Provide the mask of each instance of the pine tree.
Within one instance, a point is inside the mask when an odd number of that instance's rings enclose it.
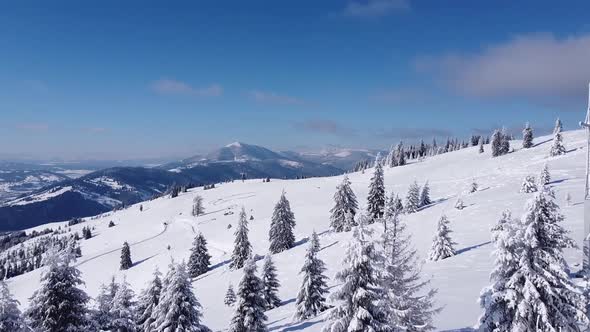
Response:
[[[30,304],[25,314],[31,327],[46,332],[83,331],[88,324],[87,314],[88,312],[87,305],[89,298],[87,294],[77,286],[83,283],[80,277],[80,271],[72,264],[76,257],[68,252],[58,252],[55,248],[48,254],[45,264],[49,269],[41,277],[41,287],[35,291],[30,299]]]
[[[501,138],[500,153],[502,155],[506,154],[510,152],[510,137],[507,133],[505,128],[502,128],[501,134]]]
[[[500,131],[496,129],[492,135],[491,143],[492,155],[494,157],[496,157],[502,155],[502,139],[503,141],[502,135]]]
[[[527,122],[523,131],[523,140],[522,147],[525,148],[529,148],[533,147],[533,130],[530,126],[528,122]]]
[[[232,261],[230,264],[230,269],[239,269],[243,267],[246,260],[250,257],[252,252],[252,248],[248,238],[248,222],[247,222],[245,209],[242,207],[239,217],[238,225],[234,234],[235,236],[233,253],[232,254]]]
[[[21,312],[18,307],[20,303],[16,300],[13,297],[4,281],[0,280],[0,331],[7,332],[25,332],[25,323],[22,316]]]
[[[558,118],[557,117],[555,124],[554,131],[553,130],[554,135],[555,133],[563,131],[563,128],[561,120]]]
[[[372,223],[379,219],[383,217],[385,201],[385,191],[382,165],[378,162],[375,166],[374,173],[371,179],[369,189],[367,209],[368,209],[368,214],[370,218],[370,223]]]
[[[121,253],[120,271],[121,270],[126,270],[132,267],[133,264],[131,259],[130,248],[128,242],[124,242]]]
[[[96,307],[92,314],[92,319],[97,325],[101,330],[110,330],[113,319],[114,319],[111,310],[113,304],[113,300],[116,293],[118,289],[118,285],[113,276],[110,283],[108,286],[103,284],[100,287],[99,293],[96,299]]]
[[[539,177],[539,183],[540,187],[542,187],[550,183],[551,181],[551,176],[548,167],[549,166],[545,163]]]
[[[111,324],[113,330],[119,332],[136,332],[136,324],[134,320],[135,316],[135,304],[133,300],[134,296],[134,292],[124,278],[118,288],[113,300],[111,310],[111,314],[113,318],[112,325]]]
[[[327,278],[324,274],[326,269],[323,261],[317,257],[320,247],[318,236],[315,231],[312,234],[309,246],[307,250],[304,263],[300,272],[303,276],[302,283],[296,299],[296,307],[295,320],[300,321],[316,316],[323,311],[327,309],[325,295],[328,291],[326,282]]]
[[[479,147],[478,152],[480,153],[484,153],[484,141],[483,137],[480,137],[479,140]]]
[[[560,120],[558,119],[556,123],[556,126],[554,132],[554,136],[552,145],[550,151],[550,156],[556,156],[565,154],[566,152],[565,146],[563,144],[562,132],[562,128]]]
[[[194,278],[208,271],[210,264],[210,259],[211,257],[208,252],[206,239],[200,232],[195,238],[191,249],[191,253],[188,264],[189,274],[190,277]]]
[[[582,331],[581,324],[590,324],[586,312],[586,300],[568,275],[569,268],[563,254],[563,249],[575,247],[575,242],[567,236],[567,232],[561,225],[563,218],[551,192],[545,190],[537,193],[527,204],[526,211],[521,221],[522,237],[518,268],[510,278],[509,285],[517,292],[513,296],[517,310],[511,323],[512,331]]]
[[[354,220],[354,216],[358,208],[358,204],[354,193],[352,190],[348,176],[345,175],[342,183],[337,188],[334,198],[335,205],[330,211],[332,216],[330,217],[332,230],[337,232],[348,231],[355,225],[349,224],[346,216],[349,212],[352,216],[352,220]]]
[[[205,211],[203,205],[203,198],[199,195],[197,195],[193,200],[193,207],[191,213],[193,216],[197,216],[202,215]]]
[[[473,179],[468,188],[468,193],[474,193],[478,191],[478,184],[475,179]]]
[[[269,232],[269,238],[270,246],[269,251],[274,254],[287,250],[293,247],[295,242],[295,237],[293,233],[293,229],[295,226],[295,220],[293,212],[291,211],[290,204],[285,195],[285,192],[283,191],[279,200],[274,209],[271,221],[271,224]]]
[[[189,275],[187,271],[186,264],[182,263],[174,266],[171,270],[170,276],[165,284],[158,304],[154,311],[154,321],[151,327],[154,331],[164,331],[209,332],[209,328],[202,324],[201,319],[202,319],[201,306],[193,293]]]
[[[378,274],[378,270],[383,258],[376,249],[374,244],[370,237],[372,232],[365,227],[366,216],[359,216],[359,225],[353,230],[353,237],[346,251],[342,270],[336,274],[336,280],[343,283],[340,289],[333,293],[331,297],[338,304],[329,313],[324,331],[337,332],[374,331],[378,332],[387,331],[387,318],[386,313],[378,303],[383,295]]]
[[[428,183],[428,181],[426,181],[421,191],[419,201],[419,207],[424,207],[428,205],[432,204],[432,202],[430,198],[430,189]]]
[[[403,145],[403,142],[400,141],[397,146],[396,149],[395,158],[396,156],[396,162],[397,166],[402,166],[406,164],[405,153]]]
[[[442,215],[439,220],[436,234],[433,240],[429,259],[433,261],[437,261],[451,257],[455,255],[454,243],[450,236],[451,231],[449,227],[449,221],[445,215]]]
[[[229,285],[224,298],[224,304],[227,306],[233,306],[236,301],[236,296],[232,285],[231,284]]]
[[[531,175],[527,175],[523,181],[520,191],[522,193],[530,193],[537,192],[538,190],[535,180],[535,177]]]
[[[465,205],[462,199],[460,198],[458,198],[456,202],[454,207],[459,210],[461,210],[465,208]]]
[[[138,317],[136,322],[138,327],[138,330],[144,332],[150,332],[150,327],[153,322],[152,316],[160,300],[163,285],[161,279],[161,274],[157,268],[153,274],[153,278],[146,289],[141,292],[137,306],[137,311]]]
[[[420,188],[415,180],[410,186],[406,197],[405,210],[406,213],[413,213],[417,212],[417,211],[420,206]]]
[[[265,309],[265,301],[262,296],[263,286],[261,279],[256,276],[256,265],[254,259],[249,259],[246,263],[243,270],[244,273],[238,287],[237,298],[237,302],[235,307],[235,311],[230,323],[229,332],[267,332],[266,322],[267,318],[264,313]]]
[[[495,266],[490,276],[492,284],[482,290],[479,301],[480,305],[485,311],[479,318],[479,331],[485,332],[506,331],[510,331],[512,320],[517,310],[514,295],[518,290],[514,289],[511,283],[511,279],[518,268],[519,262],[518,251],[520,247],[522,232],[520,232],[518,222],[512,219],[510,211],[506,210],[498,222],[492,229],[492,241],[495,246],[494,254],[495,258],[494,262]]]
[[[387,228],[383,236],[383,245],[385,253],[384,267],[381,279],[381,285],[385,291],[384,304],[392,331],[429,331],[434,329],[433,322],[433,316],[439,312],[440,308],[434,308],[434,297],[437,291],[432,289],[427,291],[430,282],[421,278],[420,260],[415,250],[411,245],[411,237],[406,234],[406,226],[400,219],[398,214],[394,214],[387,217]]]
[[[277,278],[276,269],[272,259],[271,255],[267,254],[264,260],[263,269],[262,267],[263,298],[265,302],[265,308],[268,310],[280,306],[281,302],[277,294],[280,284]]]

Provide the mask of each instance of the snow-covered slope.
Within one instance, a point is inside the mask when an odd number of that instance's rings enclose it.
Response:
[[[71,228],[75,232],[87,225],[96,227],[94,238],[80,241],[83,255],[78,262],[86,289],[91,296],[96,296],[101,283],[106,283],[113,274],[120,280],[124,275],[137,292],[144,287],[155,267],[165,272],[172,257],[176,261],[187,260],[195,232],[202,232],[207,239],[212,260],[212,270],[193,282],[195,293],[203,306],[205,323],[214,330],[226,329],[233,310],[223,305],[223,297],[229,284],[237,285],[242,271],[230,271],[228,267],[239,210],[244,205],[248,215],[254,216],[249,225],[249,236],[255,253],[261,255],[267,253],[269,225],[273,207],[284,189],[296,218],[295,234],[298,245],[290,250],[273,256],[281,283],[280,295],[285,304],[267,312],[270,330],[279,331],[320,331],[324,315],[302,323],[292,323],[295,299],[301,279],[298,272],[303,262],[307,237],[315,230],[319,233],[322,249],[319,256],[327,263],[327,275],[332,277],[340,267],[344,247],[352,234],[329,232],[329,211],[333,204],[332,196],[343,176],[297,180],[273,180],[269,183],[255,180],[222,184],[211,190],[193,189],[174,198],[163,198],[143,203],[143,213],[136,204],[127,209],[104,215]],[[404,196],[410,184],[416,179],[421,186],[428,179],[435,204],[417,213],[402,217],[413,235],[414,244],[422,258],[427,257],[438,219],[443,212],[450,220],[458,255],[438,262],[425,261],[424,274],[432,278],[434,287],[439,289],[436,301],[445,308],[435,319],[437,331],[454,330],[472,326],[481,312],[476,301],[481,289],[487,284],[492,265],[490,237],[490,228],[497,220],[504,209],[511,209],[515,217],[523,213],[525,201],[533,194],[518,193],[522,180],[528,174],[538,175],[544,163],[548,163],[557,200],[566,218],[564,224],[579,244],[583,237],[583,187],[585,151],[585,137],[582,131],[564,132],[564,141],[569,152],[564,156],[549,158],[550,137],[536,139],[537,147],[519,151],[520,141],[511,142],[518,151],[501,157],[491,158],[489,146],[485,146],[486,152],[480,155],[474,147],[429,158],[421,162],[385,170],[386,189]],[[9,286],[24,308],[38,284],[41,269],[8,280]],[[350,182],[364,210],[372,170],[365,172],[350,174]],[[119,271],[120,248],[124,241],[129,241],[134,265],[129,271]],[[194,195],[203,195],[206,214],[198,217],[189,215]],[[581,259],[581,250],[566,251],[567,259],[575,271]],[[465,189],[472,180],[478,181],[480,191],[466,195]],[[467,207],[460,211],[453,208],[459,195]],[[572,195],[572,206],[567,206],[565,200],[566,192]],[[53,223],[38,228],[55,227],[64,223]],[[110,220],[115,221],[116,227],[106,227]],[[331,278],[329,286],[338,286]]]

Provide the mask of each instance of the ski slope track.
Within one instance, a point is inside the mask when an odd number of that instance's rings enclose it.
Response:
[[[177,262],[188,259],[195,232],[202,232],[207,239],[212,266],[211,270],[193,281],[193,289],[203,307],[204,323],[217,332],[227,329],[233,310],[222,303],[229,283],[237,286],[243,271],[229,271],[229,263],[239,211],[244,205],[249,221],[249,237],[256,255],[265,255],[268,249],[268,234],[273,208],[284,189],[296,219],[295,233],[297,244],[294,248],[273,256],[281,286],[279,292],[283,305],[267,312],[269,331],[320,331],[324,325],[325,314],[307,321],[295,323],[291,320],[295,310],[295,300],[302,278],[299,274],[307,247],[306,241],[314,229],[320,235],[321,249],[319,256],[327,264],[330,292],[339,287],[333,277],[340,267],[346,243],[350,240],[352,232],[336,233],[329,231],[329,218],[336,186],[342,181],[342,176],[295,180],[272,179],[268,184],[258,179],[219,184],[213,189],[194,188],[172,199],[167,197],[143,202],[143,213],[137,204],[126,209],[103,215],[71,227],[71,231],[80,231],[85,225],[95,227],[93,238],[80,241],[83,256],[78,261],[87,292],[94,298],[98,293],[100,284],[108,282],[113,275],[120,281],[124,275],[137,294],[147,283],[156,267],[165,272],[172,259]],[[405,166],[385,169],[385,183],[388,193],[392,191],[405,198],[408,187],[415,179],[421,186],[428,179],[433,204],[413,214],[403,216],[421,259],[427,258],[440,214],[447,214],[458,255],[438,262],[424,261],[423,274],[432,280],[432,286],[438,289],[437,304],[444,308],[435,319],[436,331],[452,331],[467,330],[475,324],[481,312],[477,300],[481,289],[488,284],[493,262],[490,229],[498,220],[503,210],[510,209],[517,218],[524,212],[525,203],[533,194],[518,193],[525,175],[538,175],[546,162],[549,167],[557,201],[565,218],[563,225],[580,246],[583,238],[583,197],[585,149],[585,135],[582,130],[564,132],[564,140],[568,153],[558,157],[548,157],[552,137],[538,137],[534,148],[520,149],[521,141],[511,141],[515,152],[492,159],[490,145],[484,145],[485,153],[479,155],[477,146],[416,161]],[[42,268],[8,280],[9,287],[21,304],[22,309],[26,308],[33,291],[38,288]],[[348,175],[361,209],[365,209],[369,183],[373,170]],[[130,242],[133,267],[126,271],[119,271],[120,249],[124,241]],[[582,254],[580,249],[568,249],[564,254],[573,272],[579,270]],[[206,214],[194,218],[190,213],[195,195],[202,195]],[[479,185],[479,191],[468,195],[465,190],[474,179]],[[454,206],[460,196],[467,208],[458,211]],[[65,222],[41,225],[35,229],[63,226]],[[565,197],[569,192],[573,203],[568,207]],[[112,220],[117,226],[109,228],[108,223]]]

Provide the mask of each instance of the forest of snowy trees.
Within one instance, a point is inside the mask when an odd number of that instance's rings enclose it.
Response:
[[[439,149],[435,141],[431,145],[421,144],[406,151],[400,141],[384,159],[379,156],[370,164],[372,169],[365,209],[361,209],[347,175],[336,188],[330,213],[330,231],[352,233],[334,282],[340,286],[329,292],[325,264],[319,256],[322,236],[314,232],[308,237],[303,266],[299,269],[302,280],[297,294],[293,294],[295,305],[294,322],[304,321],[324,313],[324,332],[364,331],[387,332],[418,331],[435,331],[434,318],[445,305],[436,301],[437,292],[421,269],[424,258],[419,257],[404,223],[404,215],[418,212],[438,203],[431,196],[431,188],[427,179],[412,182],[405,195],[387,191],[383,167],[398,167],[417,157],[424,157]],[[144,289],[136,293],[124,277],[119,280],[113,278],[101,287],[97,297],[93,300],[86,294],[76,261],[81,255],[78,234],[68,235],[59,230],[30,238],[28,244],[5,250],[0,258],[0,331],[28,331],[51,332],[74,331],[160,332],[210,332],[203,322],[203,308],[192,290],[192,281],[212,270],[207,240],[202,233],[196,232],[192,246],[182,263],[171,262],[164,276],[156,269]],[[477,325],[478,331],[588,331],[590,327],[589,308],[590,281],[580,284],[572,279],[563,251],[577,246],[562,225],[564,218],[555,200],[549,167],[545,163],[537,176],[525,175],[520,192],[530,196],[523,216],[515,219],[509,210],[504,211],[491,231],[491,239],[494,246],[494,268],[490,275],[490,284],[481,291],[479,302],[482,312]],[[278,295],[282,284],[272,255],[292,249],[296,244],[294,229],[297,222],[284,190],[279,197],[271,216],[268,251],[261,256],[254,253],[249,238],[248,217],[244,206],[238,214],[229,269],[241,271],[241,279],[235,287],[230,284],[221,296],[224,304],[233,310],[227,330],[234,332],[267,331],[267,312],[284,304]],[[3,280],[41,267],[45,267],[39,287],[34,293],[26,310],[22,311]],[[428,259],[435,262],[457,255],[452,235],[452,221],[444,214],[439,216]],[[491,137],[491,157],[498,157],[511,152],[509,135],[503,130],[496,130]],[[446,152],[469,145],[478,146],[477,153],[483,153],[484,137],[474,136],[467,142],[460,143],[449,140],[442,151]],[[566,153],[561,134],[561,122],[557,119],[551,151],[551,156]],[[130,243],[122,244],[119,268],[125,270],[134,269]],[[523,132],[523,150],[533,147],[533,131],[527,122]],[[192,202],[191,215],[197,217],[203,214],[203,198],[197,195]],[[476,180],[467,183],[467,194],[480,190]],[[82,239],[90,239],[93,235],[91,227],[83,227]],[[459,194],[454,207],[460,212],[466,207]]]

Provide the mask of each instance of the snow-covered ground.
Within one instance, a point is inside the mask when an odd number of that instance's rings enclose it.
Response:
[[[303,262],[307,237],[315,230],[319,233],[322,249],[319,256],[327,263],[327,275],[332,277],[340,267],[345,245],[352,233],[329,233],[329,217],[336,186],[342,181],[342,176],[297,180],[271,180],[270,184],[257,180],[221,184],[210,190],[196,188],[173,199],[163,198],[143,203],[143,213],[137,204],[125,210],[107,214],[72,227],[73,231],[88,225],[96,226],[93,239],[81,241],[82,255],[77,264],[82,272],[86,291],[93,297],[97,295],[100,283],[107,283],[114,274],[120,281],[124,274],[137,293],[144,287],[156,266],[164,273],[170,260],[187,260],[195,233],[200,231],[205,235],[212,258],[212,269],[193,283],[195,293],[203,306],[205,324],[214,330],[227,329],[233,310],[223,305],[223,298],[229,283],[237,285],[242,273],[228,268],[239,210],[243,205],[253,218],[249,225],[249,236],[256,254],[262,255],[267,252],[270,221],[274,205],[279,198],[281,191],[285,190],[296,218],[295,234],[298,245],[290,250],[273,256],[281,283],[280,294],[284,305],[267,312],[269,328],[274,331],[320,331],[324,315],[302,323],[292,323],[295,300],[301,279],[298,273]],[[438,289],[437,302],[445,309],[434,319],[438,331],[455,330],[474,326],[481,311],[476,301],[480,291],[487,283],[492,266],[490,230],[505,209],[510,209],[515,217],[523,213],[525,202],[532,194],[518,193],[522,180],[528,174],[539,175],[544,163],[548,163],[557,200],[565,217],[564,225],[580,245],[583,237],[583,192],[585,149],[585,137],[582,131],[564,132],[564,140],[568,153],[564,156],[549,158],[550,137],[537,138],[535,148],[520,151],[520,140],[511,143],[518,151],[492,159],[489,145],[485,146],[486,152],[481,154],[473,147],[433,157],[401,167],[385,169],[386,189],[404,197],[410,184],[415,180],[421,185],[428,179],[434,205],[414,214],[402,217],[413,235],[414,244],[422,258],[427,257],[439,217],[444,213],[450,220],[458,255],[438,262],[425,261],[423,274],[432,279],[432,285]],[[40,269],[8,280],[9,286],[24,308],[39,283]],[[364,210],[372,169],[349,175],[360,205]],[[129,241],[134,265],[129,271],[119,271],[120,249],[124,241]],[[190,215],[194,195],[203,196],[206,214],[195,218]],[[581,259],[581,249],[566,251],[566,257],[574,270],[578,270]],[[481,190],[467,195],[465,190],[474,179]],[[461,211],[453,208],[459,195],[467,207]],[[572,206],[567,206],[565,200],[566,192],[572,195]],[[110,219],[116,223],[116,227],[106,227]],[[55,223],[37,228],[54,227],[62,223]],[[328,286],[339,286],[331,279]]]

